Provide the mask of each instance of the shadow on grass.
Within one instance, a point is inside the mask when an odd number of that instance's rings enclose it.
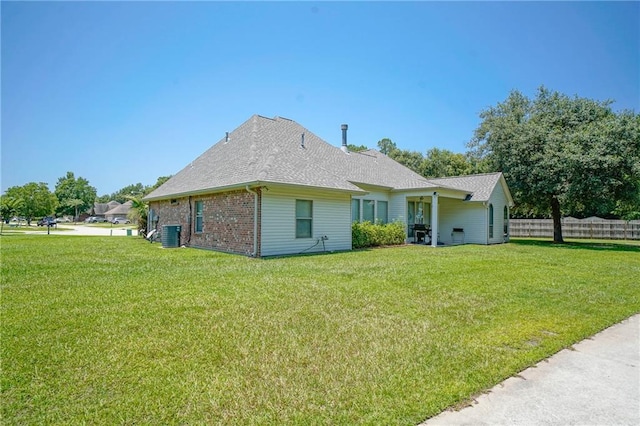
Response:
[[[566,241],[563,243],[555,243],[551,240],[527,239],[522,239],[512,238],[510,241],[511,244],[526,246],[545,247],[553,248],[576,249],[600,251],[609,251],[640,252],[640,244],[636,241],[623,242],[605,241],[596,241],[592,240],[582,241]]]

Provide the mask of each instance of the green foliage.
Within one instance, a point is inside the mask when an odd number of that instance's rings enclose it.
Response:
[[[96,202],[106,203],[110,201],[116,201],[120,203],[124,203],[128,200],[134,198],[142,198],[160,186],[172,177],[170,176],[160,176],[154,185],[142,185],[142,183],[131,184],[124,187],[113,193],[102,195],[96,198]]]
[[[586,216],[593,215],[606,216],[615,210],[618,203],[633,202],[639,191],[638,178],[640,174],[640,117],[632,112],[615,113],[611,110],[609,101],[602,102],[578,97],[571,97],[540,87],[534,100],[530,100],[517,91],[513,91],[505,101],[480,113],[482,121],[469,145],[473,157],[487,162],[490,168],[503,172],[519,209],[515,213],[551,216],[554,220],[554,241],[562,242],[561,220],[561,215]]]
[[[464,154],[454,152],[444,149],[433,148],[428,150],[421,167],[421,174],[426,177],[442,177],[468,175],[474,172],[472,164]]]
[[[96,199],[96,189],[90,185],[87,179],[80,177],[76,178],[73,172],[69,172],[64,176],[59,178],[55,188],[55,194],[59,202],[58,214],[73,215],[77,221],[79,212],[86,211],[92,207]]]
[[[2,391],[0,414],[3,425],[224,424],[259,425],[348,425],[352,424],[413,425],[485,390],[558,351],[640,311],[639,287],[640,247],[591,243],[557,245],[522,240],[494,246],[466,245],[441,249],[410,245],[385,249],[261,260],[196,249],[163,249],[138,238],[49,235],[1,235],[2,341],[0,347]]]
[[[6,201],[3,201],[3,210],[6,212],[12,212],[19,216],[24,216],[29,224],[32,219],[42,217],[53,214],[58,204],[58,200],[50,191],[46,183],[39,183],[31,182],[21,186],[15,186],[7,189],[3,199],[6,197]]]
[[[352,244],[353,248],[362,248],[380,246],[397,245],[404,244],[405,238],[404,225],[400,222],[395,222],[384,224],[374,224],[368,221],[363,222],[352,222]]]
[[[141,184],[143,183],[135,183],[137,184],[128,185],[113,193],[109,196],[109,200],[107,202],[112,200],[116,201],[120,203],[124,203],[132,197],[142,197],[146,192],[146,187]]]
[[[167,181],[173,176],[171,175],[167,176],[162,176],[158,177],[156,182],[154,185],[146,187],[144,195],[147,195],[159,187]]]
[[[6,223],[13,217],[19,215],[19,212],[25,201],[21,198],[16,198],[8,195],[4,195],[0,197],[0,216]]]
[[[386,155],[401,164],[417,173],[421,173],[422,164],[424,159],[421,153],[415,151],[403,150],[397,148],[396,144],[388,138],[384,138],[377,143],[380,152]]]
[[[137,197],[128,197],[128,200],[132,201],[132,206],[128,213],[128,218],[132,223],[136,223],[138,231],[142,232],[146,231],[148,218],[148,206],[141,198]]]
[[[348,144],[347,147],[348,150],[352,152],[359,152],[368,150],[368,147],[364,145],[358,145]]]
[[[378,148],[381,153],[387,155],[387,156],[391,156],[392,152],[397,150],[398,149],[396,145],[391,139],[387,138],[382,138],[377,144]]]
[[[470,157],[459,153],[454,153],[448,150],[442,150],[437,148],[433,148],[428,151],[426,157],[419,152],[399,149],[394,142],[387,138],[381,140],[377,143],[380,152],[384,154],[408,168],[421,175],[427,177],[441,177],[467,175],[473,173],[479,172],[472,162]],[[479,159],[476,163],[484,165]]]

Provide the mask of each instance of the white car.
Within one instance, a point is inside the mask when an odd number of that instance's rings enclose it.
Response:
[[[114,224],[129,224],[130,222],[130,220],[122,218],[116,218],[112,220],[113,225]]]

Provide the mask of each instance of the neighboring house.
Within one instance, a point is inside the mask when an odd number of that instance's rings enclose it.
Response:
[[[118,205],[104,213],[104,217],[110,222],[116,219],[118,219],[122,221],[126,221],[129,212],[132,206],[133,202],[132,201],[128,201]]]
[[[106,214],[109,211],[121,205],[119,202],[113,200],[107,203],[94,203],[94,205],[89,212],[89,216],[93,216],[102,218],[107,219]]]
[[[218,250],[257,257],[329,250],[348,250],[352,249],[351,224],[353,220],[386,222],[399,221],[405,225],[407,242],[414,241],[414,224],[424,224],[436,238],[431,239],[430,245],[463,243],[486,244],[501,243],[507,241],[509,208],[514,205],[502,173],[434,179],[426,179],[377,151],[349,152],[347,148],[347,126],[342,124],[342,148],[330,145],[294,121],[279,117],[273,119],[255,115],[230,133],[144,199],[149,202],[149,227],[161,230],[164,225],[180,225],[179,245]]]

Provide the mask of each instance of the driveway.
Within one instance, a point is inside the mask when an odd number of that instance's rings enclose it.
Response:
[[[59,230],[53,226],[50,230],[50,234],[65,235],[101,236],[127,236],[127,229],[130,229],[132,235],[134,236],[138,235],[137,229],[125,228],[120,225],[114,225],[111,227],[99,227],[84,225],[60,224],[60,228],[64,228],[66,230]],[[37,234],[43,234],[40,230]]]

